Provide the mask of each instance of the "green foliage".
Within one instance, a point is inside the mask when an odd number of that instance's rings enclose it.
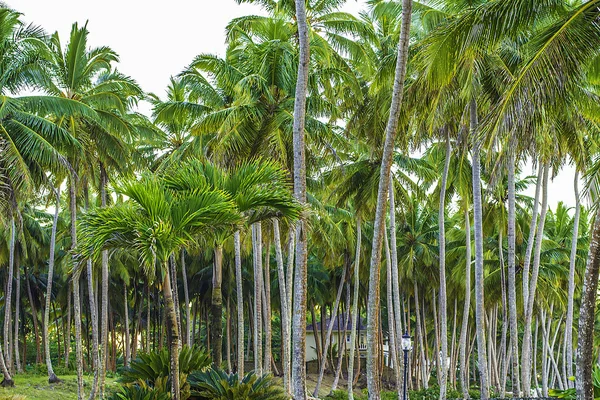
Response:
[[[278,386],[272,375],[268,375],[258,376],[251,372],[245,375],[240,382],[238,374],[227,374],[224,370],[211,369],[205,372],[198,372],[190,374],[188,381],[191,386],[193,395],[203,400],[284,400],[288,398],[285,394],[282,388]]]
[[[576,390],[575,388],[569,388],[564,390],[560,389],[549,389],[549,395],[561,399],[566,399],[573,400],[577,399]],[[592,375],[594,391],[594,399],[600,399],[600,368],[595,364]],[[569,380],[574,380],[574,378],[570,376]]]
[[[169,400],[171,395],[160,390],[155,388],[151,388],[145,385],[133,385],[129,386],[122,386],[119,390],[109,397],[109,400]]]
[[[124,370],[121,382],[130,387],[147,388],[158,393],[169,393],[171,385],[170,376],[170,357],[168,349],[163,349],[162,351],[143,354],[139,355],[137,359],[132,361],[129,369]],[[203,370],[211,364],[211,360],[208,354],[203,350],[196,346],[189,347],[184,345],[179,355],[179,365],[181,397],[184,400],[190,397],[190,387],[187,381],[188,376],[190,373]],[[147,397],[138,397],[141,399]]]

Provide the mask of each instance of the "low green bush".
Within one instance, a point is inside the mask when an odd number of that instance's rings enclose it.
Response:
[[[188,376],[188,381],[191,387],[192,396],[200,400],[287,400],[288,396],[284,393],[283,388],[278,385],[272,375],[266,375],[258,376],[252,372],[245,375],[240,382],[238,374],[227,374],[224,370],[210,369],[205,372],[197,372],[193,373]]]

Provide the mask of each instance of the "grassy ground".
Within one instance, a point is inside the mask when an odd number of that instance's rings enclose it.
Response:
[[[47,376],[25,374],[14,376],[15,388],[0,388],[0,400],[75,400],[77,397],[77,379],[76,375],[59,376],[63,382],[61,383],[50,385],[47,380]],[[107,378],[106,387],[108,392],[114,390],[116,378]],[[85,376],[85,385],[86,391],[89,391],[93,377]]]

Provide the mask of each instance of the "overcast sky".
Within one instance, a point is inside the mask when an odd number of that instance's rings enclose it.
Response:
[[[88,20],[89,45],[94,47],[104,45],[111,47],[120,55],[119,70],[137,80],[144,90],[163,96],[170,77],[179,73],[199,53],[211,53],[223,55],[225,26],[233,18],[245,15],[262,13],[259,7],[251,5],[239,5],[233,0],[132,0],[7,0],[8,5],[24,14],[23,20],[42,26],[49,33],[58,31],[64,46],[73,22],[84,23]],[[561,200],[570,205],[574,205],[573,182],[574,173],[571,167],[559,174],[549,187],[549,203],[552,208]],[[349,0],[344,9],[349,12],[356,13],[365,6],[366,0]],[[528,191],[533,197],[534,187]],[[532,173],[528,168],[524,173]]]

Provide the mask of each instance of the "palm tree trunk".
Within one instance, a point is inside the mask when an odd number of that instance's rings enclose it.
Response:
[[[188,287],[187,272],[185,258],[185,249],[182,249],[180,253],[180,258],[182,274],[184,295],[186,316],[186,332],[185,337],[187,346],[190,347],[192,346],[192,333],[191,310]]]
[[[99,379],[99,395],[100,399],[104,399],[104,393],[106,374],[108,350],[108,291],[109,281],[108,258],[108,251],[103,249],[101,256],[101,289],[102,293],[101,326],[101,332],[100,343],[101,347],[100,356]],[[100,187],[101,207],[107,207],[107,192],[106,190],[108,175],[102,163],[100,165]]]
[[[90,312],[90,318],[92,322],[92,367],[94,374],[92,385],[90,391],[89,400],[93,400],[97,397],[100,370],[98,366],[101,362],[99,351],[99,339],[98,324],[96,298],[94,287],[93,265],[91,257],[86,263],[86,269],[88,292],[88,297]],[[89,201],[87,189],[84,185],[84,195],[86,212],[89,209]],[[70,317],[67,324],[69,327],[70,321]],[[67,350],[64,354],[68,355]]]
[[[401,344],[402,328],[402,318],[399,282],[398,257],[397,253],[396,222],[396,212],[394,186],[394,180],[390,178],[389,198],[390,226],[389,230],[390,234],[391,260],[392,274],[391,273],[393,297],[393,308],[395,319],[395,332],[396,336],[395,340],[396,348],[396,355],[397,359],[394,361],[396,366],[397,372],[400,376],[399,387],[396,389],[401,390],[402,385],[402,381],[404,378],[404,366],[400,359],[400,354],[402,354]]]
[[[223,310],[222,297],[222,271],[223,249],[221,244],[217,244],[214,250],[214,259],[212,283],[211,310],[210,336],[211,342],[211,349],[213,364],[216,368],[220,368],[222,360],[222,338],[223,334],[222,319]]]
[[[350,285],[351,279],[348,279],[346,283],[346,302],[345,300],[346,307],[344,321],[344,326],[342,339],[341,343],[339,347],[339,352],[337,365],[334,379],[332,384],[331,391],[332,392],[337,389],[342,368],[342,365],[344,357],[347,353],[346,349],[347,337],[347,329],[350,319],[350,301],[351,303]]]
[[[533,249],[535,235],[538,216],[540,190],[542,182],[543,165],[540,161],[539,165],[536,184],[536,188],[529,233],[523,270],[523,291],[522,289],[523,297],[524,314],[526,312],[528,304],[530,273],[531,257]]]
[[[55,383],[60,381],[53,370],[50,351],[49,332],[49,319],[53,280],[55,261],[55,252],[57,228],[60,206],[60,189],[59,187],[53,190],[56,198],[56,203],[54,212],[50,243],[47,281],[46,290],[45,309],[44,307],[43,339],[45,350],[45,356],[49,383]]]
[[[482,219],[481,167],[480,160],[480,140],[478,136],[478,127],[477,104],[473,96],[470,103],[470,122],[471,136],[473,141],[472,160],[472,172],[474,221],[475,243],[475,295],[476,311],[475,315],[477,342],[478,367],[480,376],[481,400],[487,400],[489,396],[489,383],[487,369],[487,365],[486,342],[484,324],[485,317],[484,296],[483,234]]]
[[[173,299],[173,295],[169,268],[168,259],[163,262],[164,275],[165,273],[163,284],[163,295],[165,299],[165,308],[167,315],[167,328],[169,335],[169,341],[171,365],[171,395],[173,400],[180,400],[179,364],[179,333],[178,329],[175,305]]]
[[[262,329],[262,259],[262,231],[260,222],[252,225],[252,233],[254,269],[254,358],[255,370],[258,375],[262,375],[263,371],[262,359],[263,347],[262,338],[263,334]]]
[[[14,355],[16,370],[18,373],[22,373],[23,371],[20,359],[19,348],[19,342],[20,314],[20,297],[21,295],[20,291],[21,283],[20,262],[18,261],[18,257],[16,257],[17,261],[15,264],[16,273],[15,288],[15,310],[14,333]],[[26,343],[23,344],[26,346]]]
[[[397,349],[398,349],[396,341],[398,336],[395,331],[396,323],[396,319],[401,317],[395,315],[393,306],[394,302],[393,289],[392,267],[391,252],[387,236],[387,232],[384,238],[384,244],[386,251],[386,275],[387,279],[386,286],[387,305],[388,317],[388,333],[389,337],[388,348],[388,367],[393,368],[395,375],[395,382],[399,400],[402,396],[401,371],[399,367]]]
[[[290,338],[289,323],[290,311],[287,300],[288,299],[287,292],[286,281],[281,243],[279,222],[276,218],[272,219],[274,235],[276,259],[278,274],[279,287],[280,291],[281,315],[281,330],[282,334],[281,338],[282,354],[283,386],[287,394],[291,394],[290,367]]]
[[[465,295],[463,313],[463,317],[461,326],[459,350],[459,363],[460,371],[459,376],[460,386],[465,400],[469,399],[469,377],[467,372],[468,366],[467,352],[468,338],[468,330],[470,310],[471,286],[471,240],[470,219],[468,206],[465,205],[465,233],[466,239],[465,254],[466,262],[465,285]]]
[[[426,348],[424,338],[424,328],[423,323],[421,317],[421,304],[419,298],[419,292],[416,277],[413,277],[413,284],[415,300],[416,332],[417,339],[419,346],[419,360],[420,368],[419,372],[421,377],[422,385],[424,389],[428,389],[428,378],[426,356]]]
[[[73,297],[71,293],[72,287],[68,285],[67,292],[67,317],[64,338],[64,342],[65,346],[64,353],[65,368],[69,368],[70,359],[71,343],[71,325],[72,303]]]
[[[530,392],[531,382],[531,357],[532,335],[532,328],[533,308],[535,300],[535,294],[537,285],[537,281],[539,273],[541,249],[544,232],[544,226],[548,200],[548,178],[550,165],[546,163],[543,168],[542,199],[540,218],[537,229],[534,258],[531,279],[529,285],[529,292],[525,320],[523,338],[521,368],[523,390],[526,395]]]
[[[25,279],[28,297],[31,308],[32,317],[32,321],[34,326],[34,330],[36,350],[36,364],[42,364],[42,358],[40,344],[40,337],[38,315],[37,309],[34,302],[31,288],[30,277],[27,266],[25,264]]]
[[[518,334],[516,301],[516,264],[515,247],[516,229],[515,231],[516,217],[515,184],[515,178],[516,156],[514,149],[510,150],[510,159],[508,165],[508,227],[507,231],[508,247],[508,305],[510,336],[510,342],[512,366],[512,391],[514,397],[519,397],[520,391],[520,381],[518,347]]]
[[[128,367],[131,359],[130,335],[129,320],[128,292],[126,282],[123,285],[124,315],[125,319],[125,334],[124,367],[126,368]]]
[[[264,298],[263,302],[264,304],[264,318],[265,342],[264,361],[263,366],[266,374],[271,372],[272,342],[271,319],[271,305],[270,282],[270,242],[267,238],[265,249],[265,256],[263,280],[264,285],[262,285]]]
[[[325,344],[323,348],[323,356],[321,362],[319,366],[319,373],[317,381],[315,388],[313,392],[313,397],[318,397],[319,391],[327,364],[327,356],[331,342],[331,338],[333,330],[334,325],[337,317],[339,305],[343,291],[345,281],[346,273],[348,267],[347,264],[344,268],[340,281],[338,289],[334,306],[331,312],[331,316],[327,330],[325,341]],[[338,343],[338,348],[340,347]],[[324,324],[324,321],[321,322]]]
[[[576,355],[576,382],[577,398],[583,400],[594,400],[594,388],[592,374],[594,359],[594,338],[595,310],[598,285],[598,281],[600,270],[600,206],[596,213],[592,231],[581,300],[577,346]]]
[[[169,263],[171,270],[170,275],[171,273],[172,281],[173,298],[176,312],[177,325],[178,327],[178,332],[182,332],[181,318],[179,298],[178,290],[177,273],[177,266],[175,258],[175,254],[171,254],[169,258]],[[179,347],[181,350],[181,340],[179,343]]]
[[[4,353],[6,357],[6,361],[7,365],[11,371],[14,369],[11,355],[12,351],[11,344],[10,335],[12,324],[11,312],[12,308],[11,303],[12,299],[13,273],[15,265],[16,229],[14,217],[11,220],[11,236],[9,244],[9,253],[8,274],[6,280],[6,287],[4,309]]]
[[[352,312],[351,335],[349,352],[348,371],[348,396],[349,400],[353,400],[354,362],[354,356],[357,340],[357,327],[359,323],[359,315],[358,304],[359,288],[360,284],[359,279],[359,273],[361,249],[362,230],[361,227],[361,217],[357,215],[356,254],[355,252],[354,271],[354,287],[352,305]]]
[[[441,354],[440,354],[442,366],[439,382],[440,386],[439,400],[446,400],[448,367],[447,364],[448,344],[447,337],[447,309],[446,304],[447,300],[446,291],[445,251],[445,202],[447,181],[449,170],[451,154],[451,146],[449,134],[450,133],[446,132],[446,156],[443,174],[441,184],[439,208],[439,272],[440,276],[439,299],[440,327],[440,340]]]
[[[578,239],[579,233],[579,224],[581,207],[580,204],[580,198],[578,186],[579,176],[579,171],[577,170],[575,174],[574,182],[575,202],[575,212],[573,220],[573,229],[571,245],[570,260],[569,279],[568,283],[567,310],[565,332],[565,360],[567,372],[567,376],[573,376],[573,326],[575,279],[575,275]],[[571,382],[568,386],[572,387]]]
[[[226,306],[226,349],[227,371],[229,374],[233,373],[232,369],[231,354],[231,315],[230,300],[230,296],[228,296]]]
[[[305,148],[305,133],[306,101],[310,55],[308,24],[306,14],[306,2],[302,0],[295,0],[299,47],[299,62],[295,94],[293,132],[293,142],[294,164],[293,174],[294,182],[294,197],[303,207],[307,202]],[[307,278],[307,259],[308,235],[306,222],[303,215],[296,224],[296,250],[294,286],[293,333],[292,382],[292,393],[294,399],[303,400],[307,397],[306,390],[306,366],[305,362],[306,332],[305,328],[306,318]]]
[[[370,400],[378,400],[380,396],[380,383],[377,375],[378,355],[376,348],[377,332],[380,303],[380,265],[384,228],[383,223],[386,213],[389,191],[389,184],[392,160],[404,87],[408,54],[409,35],[412,11],[412,0],[402,0],[402,22],[399,42],[394,84],[389,117],[386,129],[385,142],[382,157],[376,209],[374,223],[373,243],[370,264],[370,268],[367,313],[367,383]],[[297,3],[303,3],[298,0]]]
[[[243,294],[242,277],[241,254],[240,231],[236,230],[234,234],[235,271],[236,286],[237,328],[237,367],[238,375],[241,380],[244,375],[244,315]]]

